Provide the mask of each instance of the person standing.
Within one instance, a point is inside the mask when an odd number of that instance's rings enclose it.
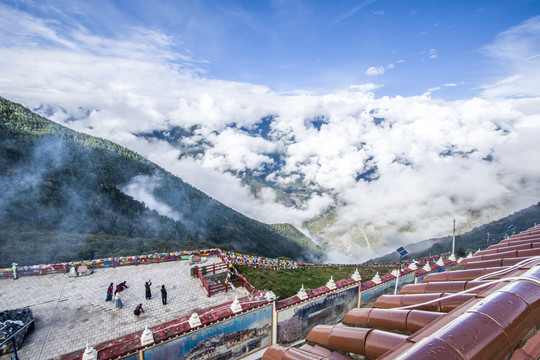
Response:
[[[106,302],[112,301],[113,291],[113,283],[110,283],[109,287],[107,291]]]
[[[13,279],[17,279],[17,274],[18,264],[16,263],[12,263],[12,269],[13,275]]]
[[[162,301],[163,305],[166,305],[167,303],[167,292],[165,288],[165,285],[162,285],[161,289],[161,293]]]
[[[151,291],[150,287],[152,284],[151,280],[147,280],[149,281],[145,282],[145,286],[146,298],[147,300],[151,299]]]
[[[123,306],[122,301],[120,296],[119,291],[115,291],[115,298],[116,308],[121,309]]]

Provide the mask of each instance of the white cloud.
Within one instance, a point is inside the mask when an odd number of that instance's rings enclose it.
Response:
[[[325,239],[353,259],[362,260],[392,246],[450,233],[452,218],[463,224],[470,220],[469,211],[487,209],[484,220],[493,219],[532,204],[540,194],[537,140],[540,136],[540,105],[537,72],[527,81],[521,73],[485,88],[486,97],[452,102],[431,99],[429,93],[413,97],[375,97],[376,84],[361,84],[323,95],[308,94],[285,95],[274,93],[265,86],[203,78],[193,67],[197,61],[174,50],[167,36],[139,29],[128,39],[105,39],[88,35],[86,31],[72,29],[68,36],[48,24],[29,17],[17,22],[5,16],[0,28],[3,35],[0,51],[0,66],[3,70],[0,86],[2,96],[30,107],[50,105],[49,117],[74,129],[112,140],[134,150],[220,201],[249,216],[265,222],[288,222],[298,225],[332,208],[339,215],[332,227],[325,229]],[[304,179],[307,187],[319,192],[297,209],[275,203],[276,192],[265,188],[256,199],[230,171],[258,170],[273,163],[272,152],[282,154],[284,164],[268,176],[284,184]],[[205,141],[205,151],[197,157],[180,157],[181,151],[162,141],[144,139],[133,134],[177,126],[187,127],[198,125],[196,136],[190,142]],[[489,51],[501,57],[512,49],[510,42],[519,43],[519,34],[529,36],[537,24],[535,20],[498,39]],[[251,127],[267,115],[274,115],[268,138],[250,136],[238,129]],[[151,190],[130,192],[165,214],[168,210],[150,201]],[[535,63],[534,44],[519,46],[529,65]],[[493,96],[524,93],[528,99],[500,99]],[[369,68],[366,74],[379,75],[394,66]],[[310,120],[323,117],[326,122],[318,129],[310,124]],[[518,56],[504,55],[512,64],[520,62]],[[3,41],[15,35],[20,41]]]
[[[375,67],[375,66],[370,67],[366,70],[366,74],[370,76],[375,76],[384,74],[387,71],[385,70],[390,70],[394,68],[396,65],[392,63],[391,63],[386,66],[387,67],[379,66]],[[397,61],[396,64],[399,63],[404,62],[402,61]]]
[[[380,86],[376,84],[372,83],[365,83],[367,84],[353,85],[349,86],[349,89],[358,91],[362,93],[368,93],[379,88]]]
[[[334,19],[331,23],[331,25],[335,25],[353,16],[357,13],[362,10],[367,6],[374,2],[376,0],[366,0],[358,4],[353,8],[347,10],[342,13]]]
[[[277,150],[277,145],[271,142],[258,138],[247,135],[229,128],[218,134],[211,135],[205,139],[213,143],[213,147],[206,152],[202,162],[203,166],[217,169],[221,171],[234,170],[238,171],[255,170],[260,170],[261,166],[273,163],[273,159],[264,154],[272,153]]]
[[[382,66],[378,66],[378,67],[371,66],[366,70],[366,74],[372,76],[380,75],[384,74],[385,70],[386,69]]]
[[[493,43],[483,49],[485,54],[500,62],[505,69],[507,76],[492,84],[484,85],[484,91],[483,95],[489,97],[521,97],[540,96],[540,88],[537,83],[540,79],[540,16],[535,16],[512,28],[499,34]]]
[[[389,63],[386,67],[380,66],[375,67],[375,66],[370,67],[366,70],[366,74],[371,76],[375,76],[385,74],[386,70],[390,70],[394,68],[396,64],[400,63],[405,62],[401,60],[397,60],[395,65],[394,63]]]
[[[492,56],[504,60],[509,60],[512,62],[525,62],[536,59],[540,53],[540,16],[535,16],[518,25],[511,28],[497,35],[494,43],[484,48],[487,53]]]

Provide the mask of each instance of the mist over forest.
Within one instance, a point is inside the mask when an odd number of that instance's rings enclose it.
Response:
[[[128,149],[105,140],[75,132],[39,116],[20,106],[0,97],[0,234],[0,267],[11,266],[12,262],[27,265],[140,254],[217,247],[271,257],[285,256],[297,260],[317,259],[320,254],[289,239],[267,225],[248,218],[216,201],[185,182]]]
[[[8,267],[14,262],[24,265],[70,261],[217,247],[267,257],[286,257],[297,260],[318,262],[325,261],[342,262],[339,254],[333,254],[319,246],[290,224],[275,224],[271,226],[251,219],[224,205],[136,153],[109,141],[76,132],[46,119],[15,103],[0,97],[0,220],[0,267]],[[461,256],[483,247],[486,233],[490,233],[492,243],[508,235],[506,225],[513,224],[518,232],[540,223],[540,206],[536,204],[499,220],[484,224],[471,231],[459,234],[456,239],[456,255]],[[447,236],[408,244],[410,258],[428,256],[451,251],[451,238]],[[396,254],[390,253],[371,261],[396,261]],[[317,231],[317,220],[309,224],[312,231]]]

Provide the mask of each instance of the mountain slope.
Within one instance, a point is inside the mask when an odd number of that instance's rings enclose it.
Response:
[[[218,202],[130,150],[108,141],[76,132],[48,120],[19,105],[0,97],[0,225],[0,267],[9,266],[16,261],[19,265],[142,253],[152,251],[174,251],[191,247],[217,246],[271,257],[284,256],[301,260],[312,253],[296,243],[274,231],[270,226],[250,219]]]
[[[487,246],[498,243],[508,235],[526,230],[540,223],[540,203],[521,210],[498,220],[477,227],[470,231],[456,235],[455,246],[455,253],[457,258],[461,257],[465,257],[471,252],[487,248]],[[421,258],[421,257],[437,255],[443,253],[452,251],[452,236],[446,236],[446,237],[430,239],[407,245],[405,248],[409,253],[403,259]],[[399,255],[395,252],[370,260],[369,263],[399,261]],[[515,228],[509,229],[506,225],[513,225]]]
[[[322,248],[301,232],[292,225],[290,224],[271,224],[272,228],[277,232],[282,235],[294,241],[304,247],[313,248],[313,249],[322,250]]]

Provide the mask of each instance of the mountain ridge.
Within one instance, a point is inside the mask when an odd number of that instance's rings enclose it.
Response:
[[[28,264],[73,260],[120,255],[130,251],[134,253],[175,251],[186,246],[218,247],[270,257],[284,256],[295,259],[306,259],[318,254],[313,250],[309,250],[272,229],[270,225],[253,220],[222,204],[131,150],[109,141],[74,131],[44,118],[19,105],[0,97],[0,186],[5,189],[0,196],[0,266],[10,266],[12,262]],[[126,246],[119,248],[111,245],[108,238],[115,237]],[[55,237],[63,240],[65,245],[52,241]]]
[[[540,202],[529,207],[515,212],[507,216],[491,222],[478,226],[471,230],[460,234],[456,234],[455,241],[455,254],[457,258],[462,257],[466,257],[469,253],[486,248],[490,245],[498,243],[508,235],[526,230],[540,223]],[[409,253],[403,257],[404,260],[436,255],[452,251],[452,236],[441,237],[429,239],[406,245],[405,248]],[[372,259],[367,263],[388,262],[399,261],[399,256],[396,251],[376,258]]]

